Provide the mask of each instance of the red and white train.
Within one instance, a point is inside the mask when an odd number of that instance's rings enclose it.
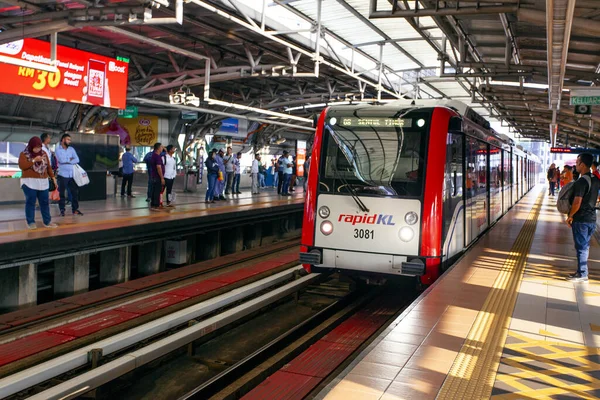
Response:
[[[305,206],[300,259],[308,272],[338,271],[372,281],[379,281],[398,275],[419,276],[423,284],[430,284],[461,254],[536,184],[541,167],[537,157],[514,145],[508,137],[499,135],[489,127],[488,122],[464,104],[456,101],[415,100],[378,105],[331,106],[323,111],[318,121],[312,151]]]

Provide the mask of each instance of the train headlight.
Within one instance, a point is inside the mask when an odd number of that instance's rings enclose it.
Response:
[[[413,225],[417,223],[418,219],[418,215],[414,212],[411,211],[406,214],[404,219],[407,224],[409,225]]]
[[[323,221],[320,226],[320,229],[323,235],[327,236],[331,234],[333,231],[333,224],[329,221]]]
[[[414,232],[412,228],[405,226],[400,229],[399,233],[399,237],[402,241],[407,242],[408,242],[412,240],[414,236]]]
[[[319,208],[318,213],[321,218],[325,219],[329,217],[330,213],[330,209],[326,206],[323,206]]]

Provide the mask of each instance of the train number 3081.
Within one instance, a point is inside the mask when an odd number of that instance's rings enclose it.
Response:
[[[365,239],[374,239],[374,230],[362,229],[354,229],[354,238]]]

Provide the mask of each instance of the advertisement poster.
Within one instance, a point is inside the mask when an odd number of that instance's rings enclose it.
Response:
[[[0,74],[3,78],[0,87],[0,92],[25,96],[123,109],[126,105],[126,95],[128,79],[128,64],[115,59],[67,47],[58,45],[56,61],[57,71],[52,73],[18,65],[0,62]],[[50,65],[50,42],[27,38],[13,42],[0,45],[0,59],[13,59]]]
[[[297,176],[299,177],[303,177],[304,175],[304,164],[306,160],[306,151],[307,145],[306,141],[300,140],[298,140],[297,143],[296,154],[296,158]]]
[[[120,138],[120,144],[123,146],[131,145],[136,146],[153,146],[158,140],[158,117],[154,116],[148,116],[140,115],[136,118],[118,118],[110,123],[105,129],[97,130],[96,133],[118,135]]]

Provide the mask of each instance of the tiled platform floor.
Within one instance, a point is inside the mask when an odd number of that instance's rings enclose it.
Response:
[[[500,321],[507,336],[505,344],[491,350],[500,364],[498,372],[485,382],[469,382],[475,372],[466,367],[456,375],[470,385],[485,385],[495,399],[555,399],[600,398],[600,247],[594,237],[590,251],[590,281],[586,283],[569,283],[563,278],[574,270],[575,258],[570,229],[556,210],[552,198],[545,197],[541,206],[531,248],[528,254],[512,317]],[[498,295],[492,288],[510,254],[514,244],[539,195],[541,187],[531,192],[502,219],[451,271],[398,318],[337,378],[316,397],[329,400],[376,399],[388,400],[405,399],[436,399],[450,371],[463,360],[472,341],[466,340],[477,319],[481,319],[480,311],[489,295]],[[455,392],[451,398],[470,398]],[[498,369],[497,363],[489,371]]]

